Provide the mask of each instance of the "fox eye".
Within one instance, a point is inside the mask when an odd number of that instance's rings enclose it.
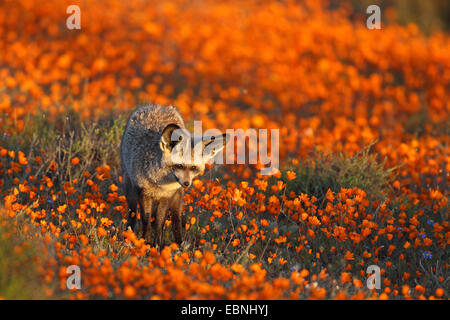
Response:
[[[179,164],[175,164],[174,167],[176,169],[183,169],[183,165]]]
[[[197,169],[199,168],[195,166],[191,166],[190,170],[195,171],[199,170]]]

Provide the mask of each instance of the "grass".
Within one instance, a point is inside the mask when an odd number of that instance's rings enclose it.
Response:
[[[327,191],[339,192],[343,188],[358,188],[364,190],[373,199],[378,199],[383,197],[383,192],[396,176],[394,175],[396,168],[386,168],[386,160],[378,161],[378,157],[376,153],[370,153],[375,142],[373,142],[354,155],[349,155],[341,153],[325,153],[321,151],[315,151],[311,158],[299,161],[297,166],[285,168],[282,172],[282,181],[288,182],[287,175],[287,171],[291,171],[295,172],[296,176],[295,180],[290,181],[287,187],[287,193],[292,191],[298,194],[302,193],[314,196],[322,201],[326,195]]]
[[[191,211],[186,207],[186,221],[193,217],[197,220],[184,234],[184,242],[178,253],[188,252],[192,253],[200,248],[210,250],[214,244],[217,262],[225,266],[240,264],[247,270],[254,262],[261,262],[269,280],[290,276],[290,271],[306,269],[317,274],[326,269],[330,277],[320,284],[332,295],[338,291],[340,275],[350,263],[346,258],[347,251],[361,257],[366,249],[363,245],[356,245],[349,239],[340,241],[321,232],[319,227],[310,227],[308,219],[316,217],[320,220],[327,203],[327,191],[331,191],[338,197],[331,203],[344,217],[352,206],[366,215],[374,217],[371,221],[380,226],[386,226],[386,219],[376,214],[385,203],[390,184],[395,177],[395,168],[387,168],[384,160],[380,161],[372,150],[374,142],[353,155],[315,151],[308,159],[298,159],[297,165],[291,165],[282,169],[280,178],[269,178],[266,197],[289,198],[291,194],[308,196],[299,209],[309,214],[306,220],[293,216],[289,209],[281,206],[279,216],[268,211],[256,214],[236,204],[218,210],[226,212],[222,217],[211,220],[212,210],[197,204],[198,198],[191,205]],[[79,235],[85,235],[93,254],[108,252],[113,266],[118,268],[133,255],[129,245],[122,243],[123,216],[111,209],[116,205],[126,205],[115,198],[105,212],[93,212],[97,222],[104,218],[111,219],[114,229],[110,229],[108,238],[99,236],[95,226],[84,222],[79,229],[71,221],[78,221],[77,204],[87,198],[103,198],[111,195],[110,184],[120,185],[119,146],[127,116],[107,117],[94,122],[83,121],[69,111],[57,121],[50,120],[46,117],[30,118],[30,124],[24,132],[7,137],[4,143],[28,153],[27,157],[31,162],[37,155],[43,159],[32,172],[36,178],[50,177],[54,184],[47,197],[61,194],[54,203],[42,202],[39,207],[55,213],[61,205],[68,205],[62,220],[43,218],[61,228],[61,237],[76,235],[78,241],[64,251],[69,256],[72,250],[82,250]],[[43,293],[40,283],[33,264],[33,252],[27,244],[19,254],[14,248],[21,241],[17,238],[8,238],[3,235],[0,241],[0,296],[13,299],[42,297]],[[366,207],[353,202],[347,206],[347,202],[339,198],[341,191],[356,188],[365,192],[370,203]],[[255,223],[266,236],[249,242],[245,232],[240,231],[243,225],[250,226]],[[362,234],[361,216],[353,227],[338,219],[329,226],[345,228],[347,233]],[[106,164],[111,167],[111,178],[98,181],[93,177],[98,173],[97,168]],[[410,219],[415,212],[414,208],[402,209],[399,203],[389,203],[389,210],[396,215],[403,210]],[[436,274],[427,272],[430,266],[423,265],[427,286],[436,288]],[[407,262],[402,262],[390,271],[400,277],[408,268]],[[383,248],[379,254],[380,263],[398,258],[397,254],[390,257]],[[75,181],[76,194],[72,195],[65,192],[65,182]],[[166,226],[164,235],[166,244],[173,242],[171,228]],[[16,184],[11,177],[5,176],[4,191]],[[410,261],[421,261],[422,252],[411,251]],[[271,189],[281,181],[285,184],[285,188],[276,193]],[[98,189],[94,192],[87,182],[90,178],[98,183]],[[363,240],[368,244],[375,238],[373,233]],[[30,179],[31,172],[24,171],[22,179]],[[288,171],[295,172],[295,179],[287,179]],[[378,244],[387,248],[391,243],[379,240]],[[147,259],[144,254],[138,262],[145,265]],[[75,156],[81,161],[74,166],[72,160]],[[309,228],[315,231],[315,236],[308,236]],[[268,226],[262,226],[261,219],[268,220]],[[441,261],[446,257],[434,255],[436,260]],[[280,257],[286,260],[285,264],[277,263]],[[246,212],[242,218],[237,216],[239,211]],[[242,245],[234,246],[235,240],[240,240]],[[350,294],[355,294],[354,288],[348,288]],[[116,237],[119,241],[111,242],[110,237]],[[83,174],[87,171],[92,174],[88,178]],[[15,267],[26,265],[26,270]],[[201,230],[209,225],[209,231]],[[281,241],[282,237],[288,237],[285,242]],[[439,267],[437,272],[446,273]],[[219,181],[225,190],[226,185]],[[62,221],[71,222],[62,225]],[[353,268],[360,268],[353,263]],[[23,202],[28,201],[25,195]],[[118,195],[122,194],[119,188]]]
[[[46,299],[45,288],[45,284],[38,270],[37,258],[38,253],[42,246],[40,242],[23,239],[15,229],[15,227],[8,225],[11,221],[2,220],[0,216],[0,297],[6,299]]]
[[[119,149],[121,139],[126,123],[128,115],[124,114],[117,116],[112,115],[106,116],[96,121],[82,121],[79,114],[69,109],[65,114],[59,114],[56,119],[50,119],[48,115],[44,113],[28,116],[24,132],[16,133],[12,130],[13,134],[1,137],[0,140],[4,146],[11,150],[28,150],[27,158],[40,157],[42,161],[35,176],[44,175],[57,176],[56,182],[71,181],[75,180],[84,181],[83,173],[87,171],[92,172],[99,166],[107,164],[113,168],[114,175],[118,176],[120,172]],[[78,158],[82,160],[76,167],[72,162],[72,158]],[[59,169],[54,171],[50,170],[54,161]]]

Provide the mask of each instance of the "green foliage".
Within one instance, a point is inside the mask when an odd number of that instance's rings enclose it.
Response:
[[[35,260],[36,256],[35,251],[31,243],[24,241],[14,233],[10,231],[8,227],[4,226],[0,226],[0,297],[7,299],[41,299],[45,298],[43,286],[35,264]]]
[[[314,196],[320,200],[324,198],[328,189],[334,192],[338,192],[343,188],[351,188],[356,187],[365,191],[369,197],[376,199],[382,197],[382,191],[393,178],[393,173],[396,168],[385,169],[385,160],[378,162],[376,154],[370,154],[373,143],[361,151],[351,156],[341,153],[334,153],[326,154],[317,150],[310,161],[299,162],[299,165],[293,168],[288,168],[282,171],[282,177],[283,181],[287,182],[286,172],[289,170],[296,172],[296,178],[288,183],[286,192],[294,191],[297,194],[303,193]]]
[[[26,158],[33,159],[37,156],[41,157],[42,163],[36,174],[58,175],[58,181],[70,181],[74,179],[81,179],[85,171],[93,172],[97,166],[106,164],[110,165],[114,173],[118,175],[120,166],[119,153],[121,138],[126,125],[128,115],[124,114],[117,116],[111,115],[95,122],[83,121],[76,112],[69,110],[65,113],[58,115],[56,120],[50,119],[45,113],[29,116],[26,121],[25,131],[2,138],[2,144],[10,150],[29,150]],[[57,164],[59,169],[54,173],[48,172],[53,161]],[[71,160],[77,156],[81,162],[74,167]]]

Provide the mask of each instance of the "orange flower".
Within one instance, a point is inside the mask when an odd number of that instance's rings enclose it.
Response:
[[[124,295],[126,298],[131,299],[135,298],[137,293],[135,288],[134,287],[130,285],[126,285],[124,289]]]
[[[334,199],[334,195],[333,192],[329,189],[328,188],[326,195],[326,199],[330,201],[331,202],[333,202],[335,198]]]
[[[345,255],[345,259],[348,260],[354,260],[354,254],[349,251],[347,251]]]
[[[22,151],[19,151],[18,155],[19,161],[20,164],[23,165],[27,165],[28,163],[28,161],[25,155]]]
[[[199,250],[195,250],[194,254],[195,258],[200,259],[204,256],[203,255],[201,251]]]
[[[231,267],[232,270],[237,273],[240,273],[244,271],[244,269],[243,265],[239,264],[233,264]]]
[[[50,164],[49,170],[54,171],[56,171],[58,167],[58,164],[54,161],[53,160]]]
[[[97,233],[99,237],[103,237],[107,235],[107,234],[106,230],[102,227],[98,227],[97,229]]]
[[[287,171],[286,174],[288,180],[294,180],[296,177],[296,173],[292,171]]]
[[[211,265],[215,263],[216,259],[214,255],[211,251],[208,251],[204,253],[204,260],[206,263],[207,264]]]
[[[346,272],[342,272],[341,275],[341,282],[342,284],[349,283],[351,280],[351,274]]]
[[[79,164],[80,161],[78,157],[73,157],[71,161],[74,166],[78,164]]]
[[[309,271],[306,269],[302,269],[299,275],[300,275],[300,277],[304,278],[308,276],[309,275]]]

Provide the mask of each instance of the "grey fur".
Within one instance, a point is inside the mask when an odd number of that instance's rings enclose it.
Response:
[[[125,129],[120,148],[123,183],[129,211],[128,226],[135,231],[137,208],[139,204],[143,229],[143,236],[148,242],[152,242],[162,247],[162,233],[167,213],[170,212],[172,220],[172,226],[175,238],[179,244],[182,240],[182,217],[181,213],[184,194],[184,189],[181,184],[190,185],[193,178],[203,171],[208,155],[201,157],[201,163],[189,164],[182,163],[181,169],[172,159],[170,147],[162,137],[163,133],[166,135],[170,128],[177,127],[185,129],[184,121],[176,108],[157,105],[148,105],[139,108],[132,113]],[[202,146],[207,145],[215,139],[214,143],[226,136],[217,136],[201,142]],[[151,240],[151,217],[155,218],[154,238]],[[223,146],[219,146],[218,151],[226,144],[226,137],[223,141]],[[193,147],[191,153],[195,152]],[[205,150],[203,146],[201,151]]]
[[[129,209],[128,226],[135,230],[137,205],[139,203],[143,228],[143,237],[151,243],[151,217],[155,215],[155,243],[161,245],[162,239],[162,229],[170,203],[172,211],[172,218],[178,225],[173,227],[177,242],[181,242],[181,209],[184,190],[178,183],[170,168],[164,165],[162,159],[163,153],[160,147],[161,133],[168,124],[176,124],[181,128],[185,128],[184,122],[178,111],[173,107],[165,107],[158,105],[148,105],[139,108],[132,113],[128,121],[122,140],[120,148],[123,181],[125,188],[125,193]]]
[[[121,144],[121,154],[122,172],[128,175],[135,187],[148,190],[150,192],[159,192],[151,189],[169,182],[177,182],[171,173],[169,168],[161,166],[162,152],[160,145],[161,134],[165,127],[170,124],[175,124],[185,129],[184,121],[175,107],[163,107],[159,105],[148,105],[139,108],[131,114],[124,133]]]

